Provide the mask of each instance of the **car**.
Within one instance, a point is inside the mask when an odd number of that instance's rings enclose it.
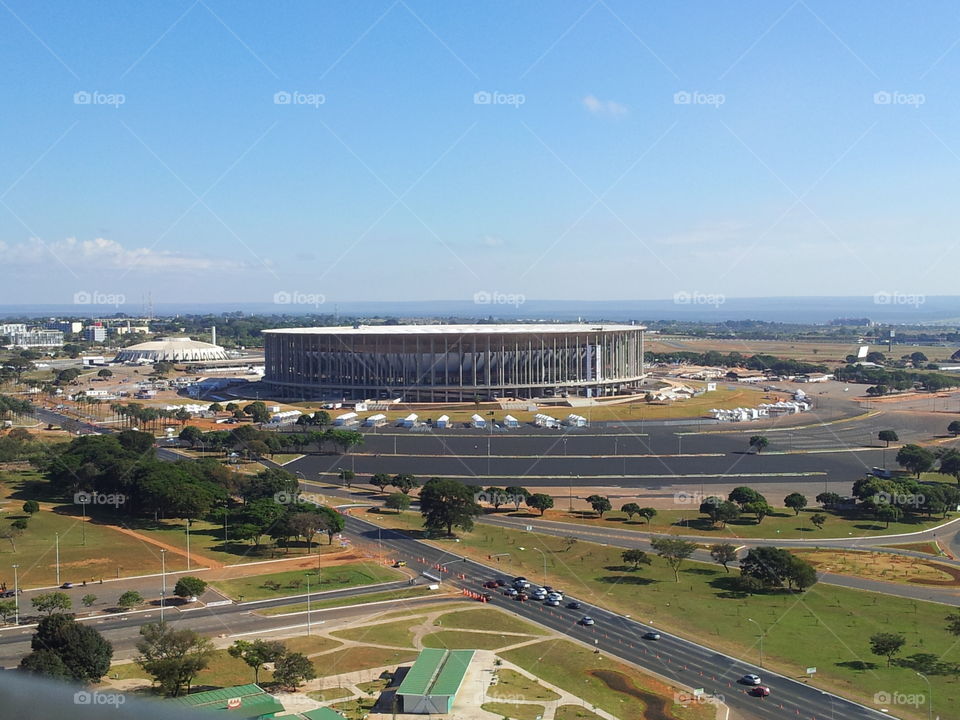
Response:
[[[766,697],[770,695],[770,688],[766,686],[761,685],[753,687],[750,691],[750,694],[760,697]]]
[[[514,599],[523,602],[527,601],[528,597],[527,593],[522,592],[518,592],[514,597]]]
[[[515,579],[512,583],[513,587],[520,589],[526,589],[530,587],[530,583],[528,581],[521,579]]]
[[[502,587],[506,585],[506,581],[502,578],[498,578],[494,581],[497,587]]]
[[[559,593],[554,592],[547,594],[547,598],[550,599],[560,601],[564,600],[563,599],[563,595]]]
[[[560,604],[559,600],[555,599],[549,599],[549,598],[543,603],[547,606],[554,607],[558,607]]]
[[[533,598],[538,600],[542,600],[546,599],[547,595],[546,591],[542,589],[539,589],[532,592],[531,594]]]
[[[642,637],[647,640],[652,640],[656,641],[661,639],[660,633],[654,631],[650,631],[645,633]]]
[[[516,596],[520,593],[514,588],[508,588],[503,591],[504,595],[512,597]]]
[[[569,609],[577,610],[582,608],[582,604],[580,602],[574,601],[570,601],[572,602],[567,603],[566,607]]]
[[[491,580],[484,583],[483,582],[483,587],[486,588],[493,589],[498,587],[499,586],[498,582],[494,580]]]
[[[743,684],[755,686],[759,686],[763,683],[761,679],[758,675],[750,673],[743,676],[739,681]]]
[[[594,619],[588,616],[584,616],[579,620],[579,624],[586,626],[592,626],[596,624]]]
[[[404,567],[407,565],[406,561],[401,560],[397,560],[393,565],[394,568]]]
[[[544,585],[542,589],[548,593],[553,592],[554,588],[551,586]]]
[[[59,587],[62,589],[70,589],[74,587],[74,583],[70,582],[65,582]]]
[[[486,593],[482,593],[481,598],[482,600],[486,602],[490,602],[491,601],[493,596],[489,593],[488,592]]]

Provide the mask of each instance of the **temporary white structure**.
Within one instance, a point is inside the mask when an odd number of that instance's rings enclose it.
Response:
[[[364,425],[368,427],[379,427],[387,423],[387,419],[386,415],[382,413],[378,413],[370,416],[365,420]]]
[[[486,421],[483,417],[478,414],[473,414],[471,417],[471,423],[472,427],[479,429],[485,429],[487,424]]]
[[[519,427],[519,422],[514,416],[507,414],[504,419],[504,423],[507,428],[515,428]]]
[[[583,427],[587,426],[588,422],[586,418],[582,416],[570,413],[566,418],[564,422],[566,425],[574,427]]]
[[[435,427],[441,429],[446,429],[449,425],[449,415],[442,415],[436,420]]]
[[[418,415],[415,413],[410,413],[407,417],[403,419],[400,423],[402,427],[409,428],[413,427],[416,423],[418,419]]]
[[[357,413],[353,412],[349,412],[337,416],[334,420],[334,426],[353,426],[359,424],[359,417]]]
[[[534,421],[537,426],[552,428],[559,426],[559,421],[551,416],[540,413],[535,416]]]

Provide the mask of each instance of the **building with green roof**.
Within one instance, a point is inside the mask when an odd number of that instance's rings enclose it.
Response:
[[[306,720],[345,720],[344,716],[330,708],[322,707],[309,711],[300,713],[300,716]]]
[[[462,684],[475,652],[474,650],[450,650],[429,648],[422,650],[414,664],[406,674],[397,691],[397,696],[400,700],[400,708],[403,713],[421,714],[445,714],[451,711],[455,697]]]
[[[172,702],[198,711],[210,713],[229,713],[230,720],[269,720],[284,709],[281,703],[255,683],[190,694],[176,698]]]

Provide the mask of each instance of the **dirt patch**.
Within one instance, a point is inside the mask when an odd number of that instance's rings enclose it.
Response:
[[[669,699],[638,689],[627,676],[618,672],[606,670],[591,670],[590,674],[602,681],[612,690],[626,694],[639,699],[645,706],[644,716],[646,720],[677,720],[676,716],[669,710]]]
[[[818,570],[882,581],[915,584],[934,587],[960,587],[960,569],[932,561],[922,560],[915,557],[883,553],[876,553],[853,551],[800,550],[793,553],[801,556],[815,566]]]

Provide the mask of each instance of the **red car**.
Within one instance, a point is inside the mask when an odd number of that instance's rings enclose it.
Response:
[[[755,696],[762,697],[766,697],[770,695],[770,688],[766,686],[757,686],[751,689],[750,693]]]
[[[524,602],[528,600],[528,596],[527,594],[523,592],[519,592],[514,598],[514,599],[519,601]]]

